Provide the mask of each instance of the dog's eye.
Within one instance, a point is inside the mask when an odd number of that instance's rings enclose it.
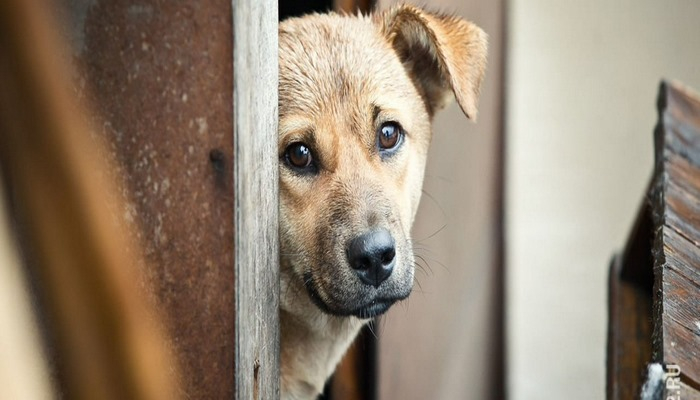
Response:
[[[398,123],[394,122],[384,122],[380,127],[378,134],[378,146],[381,152],[390,152],[398,148],[402,141],[403,134],[400,127]]]
[[[308,169],[313,166],[313,158],[312,153],[309,147],[303,143],[297,142],[298,143],[293,143],[286,148],[285,155],[285,159],[288,164],[293,167],[299,169]]]

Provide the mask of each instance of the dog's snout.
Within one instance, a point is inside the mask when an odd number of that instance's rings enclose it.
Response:
[[[351,241],[348,248],[347,255],[350,266],[353,268],[361,280],[366,284],[378,287],[391,275],[395,264],[395,258],[396,252],[394,239],[388,230],[381,228],[365,233]]]

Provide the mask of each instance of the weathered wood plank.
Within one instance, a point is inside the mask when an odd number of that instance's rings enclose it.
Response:
[[[668,381],[665,383],[665,387],[661,396],[659,399],[668,400],[700,400],[700,391],[697,390],[681,381],[679,382],[675,381],[671,382]]]
[[[700,391],[697,390],[681,382],[679,386],[680,386],[680,393],[677,391],[667,390],[663,398],[663,399],[668,400],[700,400]]]
[[[686,195],[692,199],[694,204],[700,203],[700,167],[691,163],[686,159],[670,152],[666,157],[668,161],[667,167],[670,171],[668,178],[670,184],[678,186],[678,185],[682,185],[682,190]]]
[[[688,89],[677,83],[663,83],[659,99],[660,122],[662,130],[657,132],[657,152],[663,152],[664,157],[674,153],[686,158],[695,165],[700,165],[700,117],[697,113],[700,106],[700,99]],[[666,159],[664,158],[657,158],[657,162]]]
[[[654,186],[650,194],[656,234],[653,247],[655,280],[654,293],[654,333],[653,348],[655,361],[679,365],[682,383],[696,389],[700,388],[700,200],[698,196],[700,192],[700,99],[678,84],[663,83],[659,97],[659,108],[660,120],[656,130],[656,166]]]
[[[236,281],[236,399],[279,399],[279,322],[278,317],[279,295],[278,223],[277,89],[278,81],[277,2],[272,0],[238,0],[233,2],[234,50],[233,54],[234,74],[234,161],[236,251],[235,261]]]
[[[697,261],[700,256],[700,250],[685,237],[675,231],[667,230],[663,232],[666,241],[674,243],[674,247],[667,246],[665,249],[669,269],[676,271],[694,283],[700,281],[700,269],[697,268]]]
[[[636,398],[643,383],[646,366],[651,360],[651,294],[641,286],[624,278],[623,272],[624,268],[622,257],[615,257],[610,268],[609,285],[609,307],[607,363],[607,400],[623,400]],[[643,264],[632,268],[641,270]],[[639,237],[635,234],[630,242],[635,242],[634,237]],[[636,258],[631,257],[628,259],[634,262]],[[647,263],[646,268],[652,268]]]
[[[679,365],[684,376],[698,382],[698,371],[700,371],[700,308],[696,307],[700,295],[700,287],[693,282],[691,277],[681,274],[670,266],[664,273],[663,292],[664,311],[663,322],[663,360]]]
[[[671,229],[675,231],[696,245],[700,242],[700,215],[699,211],[700,198],[695,197],[688,188],[695,183],[700,185],[700,169],[696,169],[698,173],[695,177],[696,182],[691,178],[686,180],[682,178],[674,176],[673,166],[670,162],[667,166],[668,173],[668,180],[664,194],[666,205],[665,224]]]

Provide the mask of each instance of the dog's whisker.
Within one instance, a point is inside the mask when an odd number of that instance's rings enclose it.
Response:
[[[369,330],[375,339],[378,339],[378,337],[374,330],[373,325],[373,320],[371,320],[367,325]]]
[[[453,184],[455,183],[453,179],[447,177],[442,175],[437,175],[427,174],[426,172],[425,176],[426,180],[429,179],[435,179],[440,180],[449,184]]]
[[[433,272],[431,268],[429,267],[425,261],[418,257],[416,257],[413,262],[413,265],[417,271],[422,273],[426,276],[432,276]],[[425,267],[421,262],[426,263]]]
[[[419,251],[424,252],[437,257],[438,253],[430,248],[430,247],[419,244],[414,244],[412,247],[414,251],[414,253]]]
[[[424,267],[420,264],[418,262],[414,262],[414,264],[413,264],[417,274],[418,273],[419,273],[426,277],[429,277],[433,275],[429,273],[428,273]]]
[[[414,254],[416,257],[420,257],[427,264],[426,258],[430,260],[432,262],[436,263],[444,269],[444,270],[449,272],[450,270],[450,268],[439,260],[438,258],[428,256],[428,255],[421,256]]]
[[[430,194],[424,189],[420,189],[424,196],[426,197],[433,201],[440,211],[443,219],[447,219],[447,215],[440,203]]]
[[[420,267],[426,274],[426,275],[430,276],[434,275],[434,272],[432,268],[429,264],[422,256],[416,255],[415,254],[416,261],[416,265],[420,266]],[[425,264],[425,268],[423,266],[422,264],[418,263],[418,261],[422,261]],[[425,270],[426,267],[428,271],[429,269],[430,274],[428,274]]]
[[[431,276],[425,271],[423,267],[417,264],[416,265],[416,270],[417,272],[422,274],[427,277]]]
[[[428,240],[438,234],[447,227],[447,223],[445,223],[438,229],[427,237],[421,239],[415,240],[415,242],[420,243]]]
[[[414,281],[418,286],[419,290],[416,292],[420,292],[422,295],[424,292],[422,286],[419,279],[416,277],[414,280]]]
[[[406,313],[408,314],[410,306],[410,299],[406,299],[405,304],[405,308],[404,308]]]
[[[388,324],[387,320],[388,322],[388,317],[383,317],[381,320],[382,329],[383,331],[386,327],[387,322]]]

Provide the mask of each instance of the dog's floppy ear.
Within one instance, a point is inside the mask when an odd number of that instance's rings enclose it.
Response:
[[[424,97],[431,115],[451,102],[452,93],[468,118],[475,120],[477,115],[477,105],[481,83],[486,65],[487,47],[487,36],[479,27],[458,17],[434,14],[410,5],[401,5],[378,15],[378,22],[384,35],[398,54],[405,67]]]

